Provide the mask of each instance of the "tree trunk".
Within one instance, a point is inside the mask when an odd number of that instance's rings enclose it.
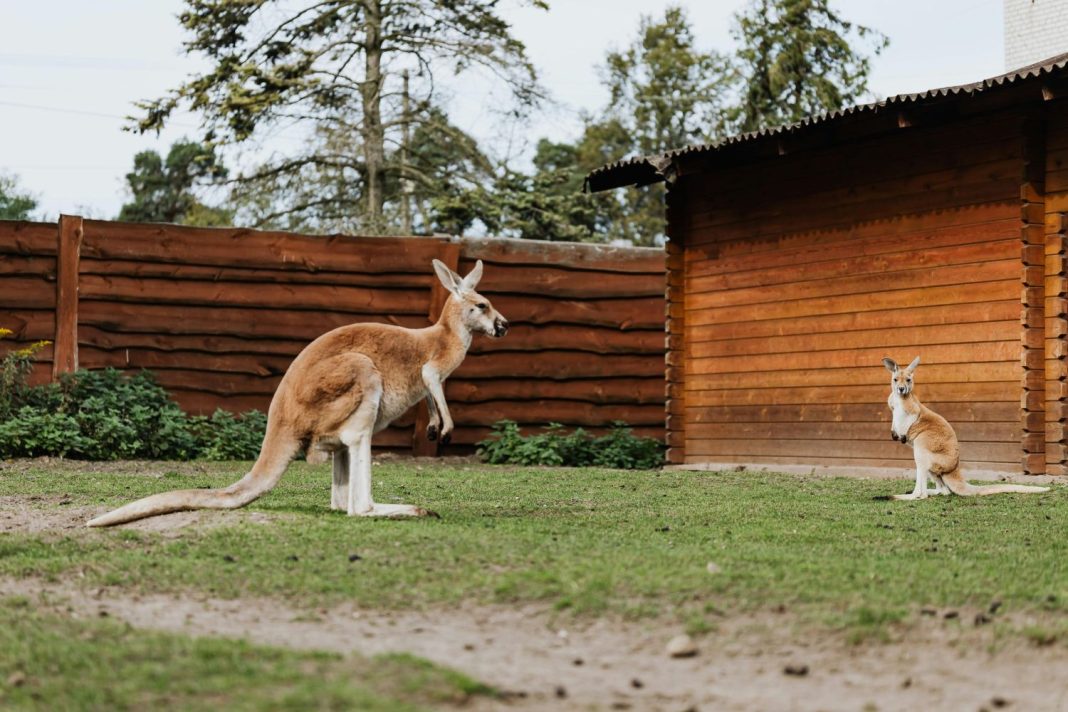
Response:
[[[384,133],[381,111],[381,100],[384,77],[382,71],[382,13],[381,0],[366,0],[365,61],[365,80],[361,87],[363,118],[363,134],[362,139],[366,170],[367,223],[374,229],[381,230],[384,204],[384,166],[385,162]]]

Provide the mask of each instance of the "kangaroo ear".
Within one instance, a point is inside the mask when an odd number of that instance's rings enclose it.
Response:
[[[460,286],[462,290],[470,291],[474,291],[482,277],[483,271],[483,264],[481,260],[478,260],[473,268],[463,279]]]
[[[442,284],[448,291],[459,294],[462,279],[447,266],[435,258],[432,262],[434,270]]]
[[[920,363],[920,358],[918,355],[910,364],[907,368],[907,372],[912,373]]]
[[[882,361],[887,370],[892,373],[896,373],[898,369],[898,366],[895,361],[889,358],[884,358]]]

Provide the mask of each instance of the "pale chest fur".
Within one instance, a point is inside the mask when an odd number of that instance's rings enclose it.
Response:
[[[418,364],[416,368],[404,374],[403,378],[398,374],[384,374],[388,382],[381,399],[374,431],[379,432],[429,395],[423,376],[435,378],[442,384],[463,361],[470,342],[470,335],[465,339],[461,339],[459,343],[452,348],[442,350],[433,359]]]
[[[919,417],[919,411],[911,412],[907,410],[901,397],[895,392],[890,395],[888,400],[888,404],[892,411],[892,431],[899,436],[907,434],[909,430]]]

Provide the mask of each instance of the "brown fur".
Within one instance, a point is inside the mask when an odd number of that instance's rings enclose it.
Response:
[[[963,496],[978,496],[1009,492],[1024,493],[1046,492],[1049,488],[1020,485],[1002,485],[974,486],[967,482],[961,473],[959,460],[960,452],[959,443],[954,430],[947,420],[922,404],[913,391],[913,374],[920,361],[918,356],[908,367],[902,369],[891,359],[884,359],[884,365],[891,374],[891,392],[888,402],[894,414],[891,429],[892,438],[913,447],[917,471],[916,487],[910,495],[895,495],[894,499],[922,499],[931,494],[944,494],[951,493]],[[937,486],[935,490],[927,490],[927,477],[933,478]],[[905,422],[909,424],[905,432],[898,432]]]
[[[422,399],[427,398],[432,417],[427,436],[447,443],[454,427],[439,386],[464,360],[473,332],[503,336],[508,323],[474,287],[483,270],[480,261],[465,281],[436,260],[435,270],[451,293],[436,324],[419,330],[379,324],[354,324],[340,327],[317,338],[294,359],[276,390],[269,408],[266,435],[259,456],[251,471],[235,484],[219,490],[183,490],[154,495],[132,503],[90,521],[88,526],[110,526],[164,513],[201,508],[229,509],[243,506],[273,488],[299,450],[304,449],[310,462],[322,462],[330,453],[335,455],[333,507],[342,508],[338,490],[349,485],[347,457],[360,457],[357,442],[366,447],[369,459],[370,433],[380,431]],[[427,513],[414,507],[413,513]]]

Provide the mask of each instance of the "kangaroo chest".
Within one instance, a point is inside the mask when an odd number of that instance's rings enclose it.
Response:
[[[890,396],[888,403],[892,411],[892,431],[899,436],[907,434],[909,430],[919,417],[919,412],[909,412],[906,408],[900,396],[895,393]]]

